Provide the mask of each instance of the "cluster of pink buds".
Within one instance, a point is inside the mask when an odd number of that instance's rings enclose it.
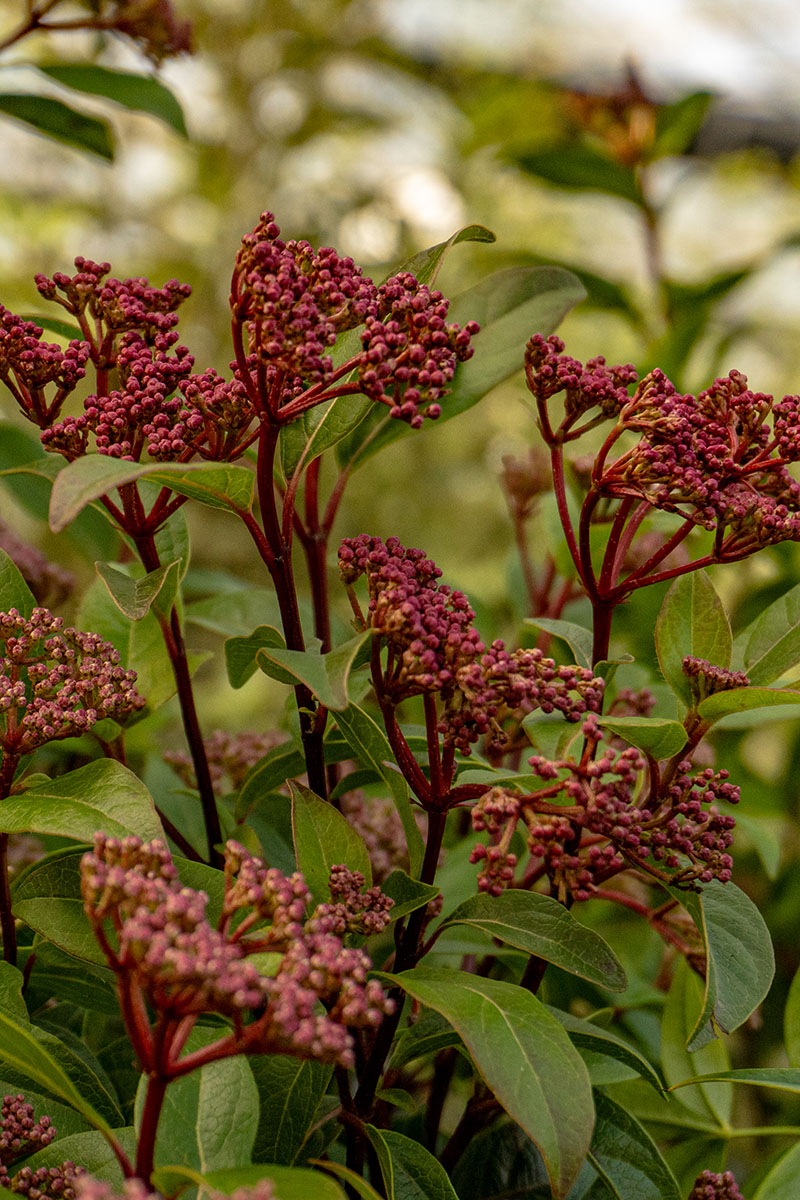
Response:
[[[734,1175],[729,1171],[718,1173],[704,1170],[696,1179],[688,1200],[744,1200]]]
[[[26,1158],[47,1146],[53,1141],[57,1131],[48,1116],[35,1119],[33,1107],[22,1094],[3,1096],[0,1112],[0,1187],[33,1200],[75,1200],[75,1185],[85,1172],[68,1159],[59,1166],[32,1168],[24,1166],[12,1175],[8,1169],[17,1159]]]
[[[545,404],[554,396],[563,393],[566,419],[571,423],[596,408],[604,418],[615,417],[630,398],[628,388],[639,378],[632,364],[607,366],[604,356],[597,356],[583,364],[564,353],[564,342],[554,334],[547,338],[537,334],[530,339],[526,348],[525,361],[529,387],[537,400]]]
[[[682,661],[682,670],[689,680],[695,706],[710,695],[722,691],[747,687],[750,681],[746,673],[742,671],[732,671],[712,664],[706,660],[691,656],[685,656]]]
[[[77,272],[71,276],[59,271],[51,278],[41,274],[34,276],[37,289],[44,299],[58,303],[71,315],[77,318],[88,334],[100,329],[102,339],[95,347],[95,359],[99,365],[107,365],[114,338],[117,334],[135,330],[151,345],[157,336],[173,330],[179,321],[175,310],[191,295],[191,287],[172,279],[159,289],[143,277],[120,280],[109,276],[111,268],[109,262],[97,263],[79,256],[73,261]]]
[[[529,764],[544,786],[527,795],[495,786],[473,808],[473,828],[490,833],[489,845],[477,844],[470,861],[483,863],[478,887],[496,895],[514,879],[517,862],[509,847],[521,820],[525,826],[530,857],[551,880],[561,899],[587,900],[602,881],[631,865],[674,885],[692,889],[715,878],[723,882],[730,881],[733,863],[730,854],[734,817],[720,812],[717,803],[737,804],[740,789],[728,781],[728,772],[708,768],[695,772],[689,759],[682,761],[661,780],[636,747],[616,748],[615,739],[596,757],[592,757],[601,740],[595,716],[589,716],[582,726],[587,748],[580,762],[530,757]]]
[[[439,693],[443,704],[440,728],[445,740],[467,755],[477,738],[489,732],[495,745],[503,745],[501,719],[510,712],[519,717],[536,709],[561,712],[567,720],[577,721],[588,711],[599,711],[604,683],[586,668],[557,665],[538,650],[507,651],[502,640],[495,641],[487,650],[473,624],[475,614],[464,594],[437,583],[441,572],[422,550],[404,548],[397,538],[382,539],[361,535],[343,542],[339,551],[340,576],[351,591],[352,604],[358,605],[351,587],[362,574],[366,576],[369,598],[367,624],[388,646],[387,662],[380,685],[382,694],[394,704],[411,695]]]
[[[71,340],[65,349],[56,344],[49,344],[42,340],[43,329],[33,322],[12,314],[0,304],[0,379],[11,393],[25,417],[43,429],[58,417],[65,400],[85,375],[91,346],[85,341]]]
[[[160,1193],[151,1191],[145,1182],[136,1177],[127,1179],[122,1183],[120,1192],[115,1191],[114,1186],[85,1173],[79,1179],[76,1190],[78,1200],[162,1200]],[[253,1186],[237,1188],[228,1195],[205,1188],[211,1200],[280,1200],[275,1194],[274,1185],[270,1179],[263,1179]]]
[[[4,753],[16,759],[51,741],[79,735],[92,728],[96,722],[106,717],[121,720],[144,706],[145,701],[135,689],[136,674],[121,667],[119,652],[97,635],[64,627],[62,620],[43,608],[35,608],[28,619],[14,609],[0,615],[0,739]]]
[[[382,928],[380,914],[388,910],[387,898],[372,890],[358,898],[355,878],[335,871],[334,905],[320,905],[306,918],[310,895],[301,874],[286,876],[255,858],[237,843],[228,842],[225,858],[225,898],[219,923],[212,927],[206,915],[207,895],[181,885],[167,848],[161,841],[144,844],[132,837],[120,841],[97,834],[93,851],[84,856],[81,870],[84,907],[110,965],[117,975],[124,1012],[143,1011],[133,996],[144,997],[157,1012],[171,1018],[190,1018],[209,1011],[230,1016],[236,1031],[225,1053],[283,1053],[351,1066],[354,1060],[351,1027],[375,1028],[393,1007],[377,981],[368,979],[371,962],[362,950],[344,946],[337,927]],[[151,1069],[158,1050],[140,1019],[130,1033],[144,1069]],[[266,950],[283,956],[275,974],[263,975],[249,956]],[[180,1059],[176,1056],[157,1066],[167,1075],[181,1073]],[[113,948],[105,930],[110,919],[119,947]]]
[[[203,740],[214,790],[218,791],[227,785],[228,790],[237,790],[242,784],[250,769],[280,742],[282,735],[275,733],[261,733],[254,731],[245,731],[234,733],[218,730]],[[193,763],[189,754],[183,751],[171,750],[164,753],[163,758],[189,788],[197,788],[197,783]]]
[[[366,877],[360,872],[350,870],[344,863],[331,867],[329,885],[333,902],[318,905],[313,918],[315,931],[329,932],[342,936],[349,932],[367,935],[382,931],[390,921],[390,911],[394,904],[393,900],[384,894],[377,885],[363,891]]]

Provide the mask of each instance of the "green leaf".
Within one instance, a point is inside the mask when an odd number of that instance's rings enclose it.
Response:
[[[332,1066],[311,1060],[301,1060],[285,1055],[273,1054],[248,1057],[260,1098],[260,1114],[252,1155],[257,1161],[293,1165],[297,1162],[332,1074]]]
[[[699,704],[698,711],[701,717],[708,720],[716,720],[732,713],[744,712],[756,709],[787,705],[794,705],[800,703],[800,690],[786,689],[770,689],[762,687],[746,687],[731,689],[710,695]]]
[[[531,993],[506,983],[453,970],[421,967],[387,978],[423,1004],[443,1014],[459,1033],[485,1082],[509,1115],[517,1121],[541,1150],[556,1200],[566,1196],[579,1171],[589,1146],[594,1117],[588,1070],[560,1024]]]
[[[800,1093],[800,1068],[749,1068],[733,1070],[719,1070],[696,1075],[671,1084],[670,1090],[717,1082],[730,1083],[746,1083],[754,1086],[769,1087],[793,1093]],[[685,1093],[681,1098],[686,1103]]]
[[[462,904],[443,921],[442,929],[459,923],[476,927],[507,944],[552,963],[564,970],[614,991],[624,991],[628,985],[625,971],[608,943],[593,930],[579,923],[566,908],[551,897],[513,888],[495,897],[484,894],[475,895]]]
[[[85,1168],[88,1173],[122,1191],[123,1180],[122,1169],[109,1143],[101,1133],[92,1131],[74,1133],[65,1137],[59,1137],[52,1143],[25,1160],[24,1165],[34,1171],[40,1168],[60,1167],[65,1160],[70,1160]],[[114,1138],[131,1161],[136,1158],[136,1137],[134,1128],[126,1126],[114,1129]]]
[[[685,1047],[703,1000],[703,986],[701,980],[682,958],[678,963],[662,1014],[661,1037],[661,1061],[667,1086],[671,1087],[690,1076],[698,1076],[712,1072],[724,1072],[731,1067],[725,1044],[717,1038],[692,1054]],[[723,1128],[730,1122],[732,1102],[732,1087],[718,1084],[695,1087],[682,1092],[681,1102],[703,1120],[716,1122]]]
[[[476,338],[474,356],[458,366],[449,393],[443,400],[440,423],[466,412],[494,387],[522,369],[525,344],[533,332],[550,333],[585,293],[580,281],[568,271],[554,267],[516,267],[496,272],[453,299],[447,319],[462,324],[475,319],[482,327]],[[411,431],[405,423],[389,416],[385,406],[376,405],[352,434],[337,444],[337,460],[340,466],[353,468],[360,465],[380,449],[402,436],[419,436],[419,431]]]
[[[133,463],[98,454],[77,459],[63,468],[55,478],[50,503],[50,525],[54,532],[61,532],[92,501],[123,484],[147,477],[162,486],[216,508],[228,509],[238,513],[249,512],[253,499],[254,476],[249,469],[239,466],[219,466],[202,463],[191,464]]]
[[[575,1046],[579,1049],[619,1061],[637,1072],[660,1095],[664,1091],[662,1082],[654,1068],[643,1056],[620,1037],[590,1020],[580,1018],[547,1005],[548,1009],[565,1028]]]
[[[670,1169],[647,1132],[635,1117],[600,1091],[595,1091],[595,1100],[597,1117],[591,1145],[590,1160],[602,1179],[611,1187],[613,1196],[623,1200],[682,1200],[682,1194]]]
[[[400,1133],[389,1130],[380,1130],[367,1123],[365,1127],[367,1135],[377,1154],[388,1200],[458,1200],[447,1174],[437,1159],[418,1142]]]
[[[592,660],[593,636],[591,631],[573,622],[542,617],[524,618],[523,625],[544,630],[565,642],[573,654],[575,663],[583,667],[592,668]]]
[[[310,651],[298,651],[265,646],[256,650],[256,663],[264,673],[280,682],[292,685],[303,683],[312,691],[322,705],[330,710],[338,712],[348,707],[347,685],[350,672],[356,663],[360,653],[372,636],[370,629],[365,631],[324,655]]]
[[[423,1007],[414,1023],[404,1028],[396,1039],[391,1060],[391,1069],[396,1070],[417,1058],[432,1056],[441,1050],[453,1046],[462,1047],[461,1039],[450,1023],[439,1012]]]
[[[302,459],[306,467],[326,450],[336,445],[352,434],[376,406],[374,401],[363,395],[356,394],[337,398],[312,408],[282,429],[279,443],[281,467],[285,478],[290,479]],[[357,354],[361,349],[360,344],[353,348]]]
[[[260,625],[246,637],[233,637],[226,640],[224,647],[226,666],[229,681],[232,687],[240,688],[252,677],[258,666],[256,659],[258,650],[265,648],[285,648],[285,639],[278,629],[269,625]]]
[[[275,1195],[281,1200],[346,1200],[345,1193],[334,1180],[322,1173],[308,1169],[270,1164],[211,1170],[204,1174],[184,1165],[171,1165],[157,1168],[152,1177],[153,1184],[165,1194],[171,1196],[190,1185],[206,1188],[212,1192],[230,1193],[241,1187],[251,1188],[264,1179],[272,1180],[275,1186]]]
[[[348,707],[336,714],[337,726],[353,750],[355,758],[363,765],[371,766],[388,787],[401,820],[406,838],[411,875],[416,878],[421,868],[424,851],[424,844],[410,804],[408,786],[403,778],[393,766],[394,760],[392,751],[385,734],[371,717],[352,702]]]
[[[80,1086],[69,1076],[56,1055],[56,1038],[25,1026],[0,1011],[0,1058],[27,1077],[40,1084],[45,1091],[65,1101],[83,1116],[86,1121],[109,1138],[113,1137],[112,1128],[105,1116],[101,1116],[86,1098],[86,1093],[95,1091],[88,1084],[85,1070]],[[60,1058],[77,1062],[64,1046]]]
[[[166,613],[171,609],[177,595],[179,562],[172,562],[137,579],[119,570],[110,563],[96,562],[96,573],[105,585],[111,598],[123,614],[132,621],[142,620],[154,605],[159,612]]]
[[[305,760],[303,755],[293,742],[285,742],[274,747],[249,773],[237,797],[236,816],[238,820],[245,820],[256,802],[263,797],[267,797],[281,787],[290,779],[295,778],[305,772]]]
[[[241,588],[235,591],[220,593],[186,605],[185,615],[186,621],[229,637],[234,636],[246,637],[267,618],[269,624],[276,626],[280,624],[280,611],[274,590],[263,588]]]
[[[800,1177],[800,1143],[797,1143],[787,1151],[769,1171],[762,1180],[752,1200],[796,1200],[798,1184]]]
[[[331,866],[343,863],[364,875],[367,887],[371,886],[372,870],[367,849],[364,841],[343,815],[329,803],[321,799],[301,784],[292,781],[289,785],[292,798],[292,823],[298,868],[303,874],[310,890],[318,903],[330,901],[329,880]]]
[[[666,890],[686,908],[703,937],[707,956],[707,966],[703,1006],[686,1047],[693,1052],[706,1045],[720,1031],[728,1033],[739,1027],[759,1005],[769,990],[775,970],[774,954],[768,930],[760,911],[746,895],[732,883],[723,884],[715,879],[704,886],[702,893],[686,893],[672,887]]]
[[[394,869],[381,885],[381,891],[395,901],[390,913],[391,920],[394,921],[427,904],[439,895],[440,889],[435,885],[428,885],[410,877],[406,872],[400,869]]]
[[[785,1047],[790,1066],[794,1068],[800,1068],[800,968],[795,973],[790,986],[784,1011],[783,1025]]]
[[[10,796],[0,804],[0,831],[7,833],[31,832],[56,835],[90,843],[98,830],[115,837],[134,835],[146,840],[164,836],[150,793],[135,774],[114,759],[99,759],[66,774],[39,784],[20,794]]]
[[[417,279],[418,283],[433,286],[440,271],[445,257],[452,247],[465,241],[493,243],[497,240],[495,234],[484,225],[472,224],[458,230],[448,239],[416,254],[392,271],[392,276],[402,272],[409,272]]]
[[[5,551],[0,550],[0,612],[7,613],[14,607],[25,619],[30,617],[36,602],[22,575],[14,562]]]
[[[656,622],[655,639],[659,664],[667,682],[676,694],[689,708],[693,704],[689,681],[682,669],[682,660],[687,655],[704,659],[715,665],[728,668],[731,660],[732,638],[728,617],[706,571],[696,571],[678,578],[669,589]]]
[[[571,190],[592,190],[605,192],[625,199],[638,206],[643,206],[642,195],[634,171],[585,144],[567,143],[557,146],[515,155],[514,160],[525,172],[556,186]]]
[[[33,959],[33,969],[28,980],[26,991],[32,1010],[40,1006],[44,1006],[53,998],[84,1008],[92,1012],[118,1017],[119,1007],[114,975],[110,970],[80,961],[49,942],[40,941],[36,944]]]
[[[21,314],[22,320],[32,321],[44,331],[51,332],[67,340],[84,340],[84,335],[79,325],[52,317],[45,314],[27,313]],[[32,456],[28,455],[26,461]]]
[[[160,1166],[177,1158],[185,1165],[204,1172],[223,1167],[237,1167],[249,1165],[258,1123],[258,1090],[247,1060],[243,1055],[215,1061],[172,1082],[167,1090],[159,1123],[155,1152],[156,1163]],[[192,1052],[213,1043],[225,1035],[226,1030],[194,1029],[186,1044],[186,1052]],[[136,1124],[139,1129],[148,1081],[147,1076],[143,1076],[136,1097]]]
[[[40,95],[4,93],[0,95],[0,111],[16,120],[34,128],[38,132],[68,144],[80,150],[87,151],[107,160],[112,160],[114,156],[112,136],[107,123],[75,110],[57,99]]]
[[[379,1193],[365,1180],[348,1167],[330,1160],[310,1160],[313,1164],[318,1166],[323,1170],[335,1175],[348,1185],[364,1200],[383,1200]]]
[[[170,90],[154,78],[91,64],[61,64],[37,68],[40,72],[66,87],[88,94],[103,96],[130,110],[147,113],[160,119],[184,137],[188,136],[180,104]]]
[[[644,751],[656,759],[668,758],[680,751],[686,743],[686,731],[680,722],[663,718],[631,716],[602,716],[599,721],[602,727],[618,734],[630,744]]]
[[[654,157],[681,155],[687,150],[704,123],[713,94],[706,91],[696,91],[672,103],[661,106],[656,114]]]
[[[761,686],[771,683],[785,672],[800,663],[800,583],[763,610],[739,637],[745,645],[743,660],[743,667],[753,685]]]

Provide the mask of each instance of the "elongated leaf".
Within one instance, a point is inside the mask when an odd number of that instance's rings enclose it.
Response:
[[[736,641],[744,644],[743,666],[752,684],[758,686],[770,684],[786,671],[800,663],[800,583],[763,610]]]
[[[721,1039],[713,1040],[693,1054],[687,1050],[686,1043],[694,1026],[703,998],[703,986],[701,981],[684,960],[679,960],[662,1014],[661,1037],[661,1061],[667,1086],[672,1087],[688,1077],[729,1070],[730,1062],[726,1047]],[[682,1103],[702,1119],[716,1121],[723,1129],[730,1121],[732,1102],[732,1088],[728,1085],[711,1084],[684,1090],[680,1098]]]
[[[661,107],[656,116],[655,139],[654,152],[657,157],[682,154],[687,150],[699,131],[706,117],[712,98],[712,93],[704,91],[697,91]]]
[[[267,625],[261,625],[246,637],[235,637],[227,639],[224,646],[227,674],[232,687],[240,688],[253,676],[258,666],[256,659],[257,651],[263,648],[285,648],[285,639],[277,628]]]
[[[495,234],[483,225],[473,224],[459,229],[448,239],[416,254],[401,264],[396,270],[391,271],[392,276],[401,272],[409,272],[422,284],[433,286],[449,251],[456,245],[467,241],[476,242],[493,243],[497,240]]]
[[[732,883],[722,884],[715,880],[705,885],[702,894],[681,892],[676,889],[667,889],[688,911],[703,937],[707,955],[707,966],[703,1006],[686,1047],[693,1053],[712,1040],[718,1030],[731,1033],[746,1020],[765,997],[771,984],[775,967],[772,944],[763,916],[750,899]]]
[[[667,593],[656,623],[655,640],[659,664],[666,680],[672,689],[688,707],[692,704],[691,691],[688,678],[682,670],[682,659],[688,655],[706,660],[715,665],[728,668],[731,660],[732,638],[729,621],[721,602],[706,572],[697,570],[676,580]]]
[[[534,628],[541,629],[553,635],[566,643],[574,656],[575,663],[588,668],[592,668],[592,656],[593,636],[591,631],[573,622],[542,617],[524,619],[523,624]]]
[[[248,1059],[257,1086],[260,1099],[260,1113],[252,1156],[261,1162],[278,1163],[291,1166],[296,1163],[332,1074],[332,1066],[311,1060],[299,1060],[288,1055],[253,1056]]]
[[[348,1167],[330,1160],[317,1160],[311,1159],[311,1163],[336,1176],[349,1186],[364,1200],[383,1200],[379,1193],[365,1180]]]
[[[762,1181],[754,1195],[752,1200],[796,1200],[798,1184],[800,1177],[800,1143],[797,1143],[787,1151],[769,1171]]]
[[[387,1195],[392,1200],[459,1200],[444,1169],[436,1158],[418,1142],[400,1133],[389,1130],[380,1130],[368,1124],[366,1128],[367,1135],[377,1153]]]
[[[46,314],[27,313],[21,314],[22,320],[32,321],[44,331],[51,332],[67,340],[84,340],[83,332],[77,324],[55,318]],[[28,455],[26,461],[30,459],[32,455]]]
[[[317,902],[326,902],[330,900],[329,879],[331,867],[343,863],[364,875],[367,887],[371,886],[372,870],[367,849],[363,840],[346,818],[329,803],[321,799],[301,784],[290,782],[292,800],[292,823],[297,864]]]
[[[760,708],[767,708],[779,706],[800,704],[800,690],[786,689],[772,689],[761,687],[746,687],[733,689],[716,693],[703,700],[698,707],[698,712],[704,719],[715,720],[732,713],[745,712]]]
[[[247,637],[260,624],[269,624],[275,627],[280,626],[280,611],[274,590],[263,588],[240,588],[235,591],[225,591],[187,605],[185,611],[186,621],[229,637]]]
[[[457,971],[420,967],[388,978],[423,1004],[443,1014],[461,1036],[485,1082],[509,1114],[518,1122],[542,1152],[553,1192],[558,1199],[566,1196],[578,1174],[590,1142],[594,1118],[588,1071],[563,1028],[531,993],[509,984]]]
[[[641,191],[633,171],[587,145],[578,143],[566,143],[562,145],[515,155],[515,162],[526,172],[548,183],[571,190],[595,190],[609,193],[627,200],[638,206],[643,204]]]
[[[281,468],[286,479],[290,479],[302,458],[306,467],[326,450],[336,445],[352,434],[376,406],[376,402],[362,395],[357,394],[350,396],[343,396],[311,409],[282,429],[280,437]],[[361,348],[360,344],[354,348],[357,354]]]
[[[390,913],[391,920],[394,921],[427,904],[437,896],[440,890],[437,886],[424,884],[417,880],[413,879],[400,869],[394,869],[381,885],[381,890],[395,901]]]
[[[732,1070],[724,1070],[701,1074],[671,1084],[670,1090],[714,1082],[744,1083],[762,1087],[770,1087],[794,1093],[800,1092],[800,1068],[752,1068]],[[681,1097],[685,1103],[685,1096]]]
[[[662,1094],[664,1090],[662,1082],[653,1066],[643,1056],[620,1037],[592,1021],[576,1017],[572,1014],[547,1006],[549,1010],[567,1031],[573,1044],[580,1050],[614,1059],[633,1069],[646,1080],[657,1093]]]
[[[65,1101],[80,1113],[86,1121],[109,1138],[113,1138],[111,1126],[105,1117],[101,1116],[86,1098],[83,1090],[76,1085],[60,1064],[49,1046],[43,1043],[50,1039],[38,1038],[33,1030],[10,1018],[7,1014],[0,1012],[0,1059],[43,1086],[45,1090]]]
[[[484,894],[475,895],[459,906],[443,923],[442,928],[457,924],[466,924],[479,928],[505,943],[553,963],[563,969],[612,990],[623,991],[628,986],[625,971],[608,943],[594,931],[582,925],[554,898],[513,888],[495,897]]]
[[[388,788],[401,820],[406,838],[411,875],[416,878],[421,868],[424,851],[423,841],[410,804],[408,786],[397,770],[393,769],[393,754],[385,734],[371,717],[356,705],[351,703],[347,708],[337,713],[336,718],[338,728],[354,752],[355,757],[363,764],[372,766]]]
[[[25,619],[30,617],[36,602],[22,575],[13,561],[5,551],[0,550],[0,612],[7,613],[14,607]]]
[[[97,562],[95,566],[98,575],[105,585],[111,598],[123,614],[131,620],[137,621],[145,617],[154,604],[160,612],[169,612],[177,594],[179,562],[173,562],[159,568],[138,579],[131,577],[108,563]]]
[[[70,1160],[85,1168],[88,1173],[113,1185],[121,1190],[123,1182],[122,1169],[109,1143],[101,1133],[92,1130],[84,1132],[77,1132],[65,1137],[60,1137],[52,1143],[25,1160],[25,1167],[35,1172],[40,1168],[60,1167],[65,1160]],[[136,1151],[136,1134],[132,1127],[126,1126],[114,1129],[114,1138],[130,1161],[134,1160]]]
[[[258,1122],[258,1091],[247,1060],[241,1055],[211,1063],[171,1083],[167,1091],[159,1123],[155,1149],[156,1163],[161,1165],[176,1158],[199,1171],[249,1165]],[[187,1042],[187,1051],[192,1052],[212,1043],[224,1035],[224,1031],[195,1028]],[[136,1097],[136,1126],[140,1126],[148,1079],[143,1075]]]
[[[518,267],[496,272],[452,300],[448,319],[463,325],[472,319],[478,321],[482,328],[475,340],[475,353],[471,359],[457,367],[450,392],[443,400],[440,422],[457,416],[471,407],[494,387],[522,368],[525,344],[534,332],[551,333],[573,306],[586,295],[583,287],[574,275],[557,267]],[[337,444],[337,460],[341,466],[359,466],[380,449],[402,436],[419,436],[403,422],[390,417],[384,406],[376,405],[351,435]]]
[[[256,663],[264,673],[284,683],[292,684],[305,683],[325,708],[337,712],[346,708],[348,704],[347,687],[348,678],[364,647],[371,638],[371,631],[367,630],[324,655],[310,651],[297,651],[264,646],[256,651]]]
[[[597,1116],[591,1147],[590,1160],[604,1181],[613,1188],[612,1195],[622,1200],[682,1200],[682,1194],[670,1169],[647,1132],[635,1117],[600,1091],[595,1091],[595,1100]]]
[[[600,722],[602,727],[618,734],[632,745],[659,759],[670,757],[680,751],[686,743],[686,731],[680,722],[663,718],[630,716],[603,716]]]
[[[92,64],[78,63],[74,64],[60,64],[38,68],[42,74],[69,88],[88,94],[103,96],[128,109],[147,113],[162,120],[183,136],[188,136],[181,107],[172,92],[155,78],[107,68]]]
[[[345,1200],[346,1195],[337,1182],[324,1173],[304,1168],[282,1166],[275,1164],[262,1164],[235,1168],[211,1170],[204,1174],[184,1165],[159,1166],[153,1175],[153,1183],[165,1194],[171,1196],[191,1185],[206,1188],[212,1192],[230,1193],[241,1187],[251,1188],[264,1179],[272,1180],[275,1187],[275,1195],[282,1200]]]
[[[55,98],[30,94],[1,93],[0,98],[0,111],[45,135],[111,161],[115,155],[110,127],[104,122],[74,109]]]
[[[202,463],[193,464],[133,463],[98,454],[79,458],[62,469],[54,481],[50,504],[50,525],[54,532],[60,532],[92,501],[126,483],[148,477],[161,486],[172,488],[176,493],[196,499],[210,506],[240,512],[248,512],[252,504],[254,477],[251,471],[242,466],[219,466]]]
[[[784,1011],[783,1025],[785,1046],[790,1066],[794,1068],[800,1068],[800,970],[797,970],[792,980]]]
[[[0,831],[8,833],[32,832],[52,834],[90,843],[98,830],[116,838],[134,834],[145,840],[164,836],[150,794],[135,774],[114,759],[100,759],[54,779],[38,784],[22,793],[10,796],[0,804]]]
[[[305,772],[305,758],[292,741],[275,746],[249,773],[237,797],[236,816],[238,820],[244,820],[259,799],[274,792],[290,779],[295,778]]]

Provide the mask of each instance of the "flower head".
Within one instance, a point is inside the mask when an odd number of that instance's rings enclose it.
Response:
[[[43,329],[32,321],[16,316],[0,305],[0,379],[13,395],[23,414],[35,424],[44,427],[57,417],[66,398],[85,375],[91,348],[86,341],[72,339],[65,348],[42,341]]]
[[[744,1200],[734,1175],[729,1171],[718,1173],[705,1170],[697,1176],[688,1200]]]

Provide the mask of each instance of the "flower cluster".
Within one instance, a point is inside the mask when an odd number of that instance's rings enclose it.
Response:
[[[706,660],[691,656],[685,656],[682,661],[682,672],[688,677],[695,706],[709,696],[717,692],[739,688],[748,687],[750,680],[744,671],[732,671],[712,664]]]
[[[85,1173],[84,1167],[77,1166],[70,1159],[57,1166],[35,1168],[23,1167],[12,1177],[7,1180],[0,1177],[0,1184],[13,1193],[25,1196],[30,1200],[77,1200],[77,1183]]]
[[[75,576],[58,564],[51,561],[35,546],[19,537],[15,531],[4,521],[0,518],[0,547],[14,562],[40,606],[49,603],[57,605],[69,596],[76,584]]]
[[[744,1200],[734,1175],[729,1171],[718,1173],[705,1170],[697,1176],[688,1200]]]
[[[319,906],[305,919],[310,896],[301,874],[288,877],[260,862],[235,842],[226,847],[225,896],[219,924],[213,928],[206,915],[208,899],[204,893],[182,887],[164,842],[144,844],[133,836],[120,841],[97,834],[93,851],[82,859],[82,889],[85,909],[110,965],[128,986],[135,985],[157,1011],[176,1017],[192,1017],[204,1012],[217,1012],[232,1017],[237,1033],[229,1053],[282,1053],[353,1065],[351,1026],[376,1027],[392,1008],[377,981],[367,979],[371,961],[362,950],[345,947],[332,926],[339,924],[336,904]],[[339,890],[348,928],[358,903],[352,893],[353,880],[337,878]],[[282,955],[275,974],[263,975],[248,956],[266,950]],[[362,917],[381,906],[369,892],[360,898]],[[111,947],[104,926],[110,918],[118,940],[118,949]],[[137,1048],[144,1059],[153,1048],[139,1037]]]
[[[359,369],[359,379],[363,392],[372,399],[390,406],[390,415],[408,422],[412,428],[420,428],[425,417],[436,419],[441,413],[440,400],[447,391],[458,362],[467,360],[472,354],[471,337],[480,330],[476,322],[470,321],[463,328],[446,322],[449,302],[442,294],[418,283],[414,276],[406,272],[392,278],[378,289],[378,314],[367,317],[362,337],[363,353]]]
[[[728,781],[728,771],[708,768],[695,772],[689,759],[679,763],[673,775],[648,780],[646,760],[635,747],[616,748],[613,742],[594,759],[590,755],[600,742],[596,716],[584,721],[583,732],[590,749],[579,762],[530,757],[532,772],[542,780],[542,788],[526,795],[495,786],[478,801],[472,813],[473,829],[490,833],[490,845],[478,843],[473,850],[471,861],[483,863],[478,887],[495,895],[513,880],[517,861],[508,848],[521,819],[526,827],[528,850],[553,883],[561,899],[588,900],[600,881],[632,865],[680,887],[695,888],[714,879],[730,881],[733,862],[729,852],[735,818],[720,812],[717,803],[737,804],[740,789]]]
[[[597,356],[583,365],[577,360],[563,353],[565,346],[562,340],[554,335],[545,338],[537,333],[528,341],[525,354],[526,373],[530,389],[538,401],[545,403],[559,393],[563,393],[566,418],[571,423],[596,407],[604,417],[615,417],[630,400],[628,388],[637,381],[637,374],[632,364],[607,366],[604,356]]]
[[[204,742],[210,774],[216,792],[227,784],[229,790],[237,790],[242,784],[250,769],[280,742],[281,735],[274,733],[260,733],[253,731],[234,733],[216,730]],[[164,753],[163,758],[175,771],[188,788],[197,788],[197,783],[193,763],[189,754],[183,751],[171,750]]]
[[[403,824],[394,801],[388,797],[368,797],[359,789],[353,789],[340,797],[340,810],[363,840],[368,852],[374,881],[380,883],[396,868],[409,870],[408,849]],[[419,817],[418,824],[422,822],[423,815],[416,810],[414,815]]]
[[[21,411],[29,420],[41,427],[45,427],[57,417],[66,398],[85,375],[90,349],[88,342],[74,339],[65,348],[42,341],[43,329],[31,321],[15,315],[0,305],[0,379],[11,392]]]
[[[47,1115],[35,1120],[33,1107],[22,1094],[4,1096],[0,1110],[0,1187],[33,1200],[75,1200],[75,1183],[85,1172],[68,1159],[59,1166],[32,1168],[24,1166],[12,1175],[7,1168],[17,1160],[27,1157],[49,1145],[56,1135],[56,1129]]]
[[[393,900],[382,892],[379,886],[373,886],[364,891],[365,877],[361,872],[350,870],[344,863],[331,867],[329,885],[333,902],[329,904],[323,903],[317,907],[313,919],[315,930],[323,930],[342,936],[349,932],[367,935],[382,931],[390,921],[390,911],[394,904]]]
[[[76,1186],[77,1200],[161,1200],[161,1193],[150,1191],[145,1182],[135,1177],[123,1181],[120,1193],[116,1192],[111,1184],[84,1173],[79,1179]],[[208,1194],[212,1200],[277,1200],[272,1181],[268,1179],[263,1179],[253,1186],[237,1188],[228,1195],[207,1189]]]
[[[364,535],[343,541],[339,553],[340,574],[346,585],[351,586],[362,575],[366,575],[369,598],[368,624],[386,643],[389,653],[381,685],[382,693],[395,704],[407,696],[438,692],[444,705],[439,732],[465,754],[480,736],[491,731],[493,742],[503,744],[501,718],[510,712],[520,716],[539,707],[545,712],[560,711],[567,720],[576,721],[587,712],[600,709],[604,684],[585,668],[557,665],[536,649],[508,652],[500,639],[486,649],[473,624],[475,615],[465,595],[437,582],[441,572],[422,550],[404,548],[397,538],[381,539]]]
[[[151,345],[158,336],[174,329],[178,321],[176,310],[191,294],[191,286],[172,279],[159,289],[143,277],[120,279],[108,277],[112,266],[107,262],[98,263],[78,255],[73,261],[77,272],[71,276],[63,272],[56,272],[52,278],[39,273],[34,277],[37,289],[44,299],[58,303],[84,324],[88,317],[104,335],[94,351],[98,365],[107,366],[114,335],[135,330]]]
[[[0,744],[5,753],[18,758],[51,741],[79,735],[88,730],[99,720],[109,717],[119,721],[146,704],[135,688],[136,674],[121,667],[119,652],[97,635],[64,627],[62,620],[43,608],[34,608],[30,618],[25,618],[15,609],[0,614]]]

